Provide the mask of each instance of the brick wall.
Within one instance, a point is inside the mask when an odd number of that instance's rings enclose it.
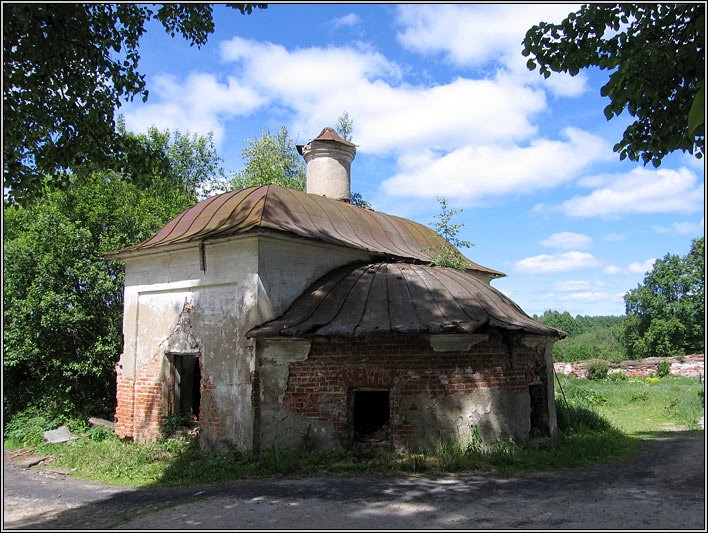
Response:
[[[212,439],[220,439],[225,437],[226,433],[224,425],[219,413],[216,402],[214,398],[214,384],[211,377],[205,378],[202,370],[200,410],[199,408],[199,425],[202,433]],[[200,358],[200,365],[202,364]]]
[[[160,437],[161,427],[165,412],[163,412],[166,407],[162,405],[162,383],[160,377],[160,357],[154,357],[149,363],[140,368],[137,379],[124,375],[121,369],[117,369],[117,395],[116,420],[115,432],[121,438],[129,437],[144,440],[154,440]]]
[[[543,376],[544,360],[542,351],[522,346],[518,339],[507,338],[506,344],[498,335],[493,341],[474,345],[466,352],[433,352],[427,336],[400,336],[377,337],[313,342],[308,360],[291,364],[287,389],[283,397],[283,404],[296,413],[312,418],[332,422],[340,440],[346,443],[351,430],[347,405],[350,388],[389,388],[392,421],[397,419],[396,407],[405,396],[422,395],[432,398],[468,394],[482,388],[502,389],[514,393],[528,393],[528,385],[537,376]],[[402,421],[392,428],[394,440],[405,440],[415,430]]]

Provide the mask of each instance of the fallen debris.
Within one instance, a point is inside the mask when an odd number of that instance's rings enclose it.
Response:
[[[33,456],[24,461],[22,461],[19,465],[25,468],[29,468],[37,465],[44,462],[52,459],[52,455],[47,455],[45,456]]]
[[[70,433],[66,426],[63,425],[58,428],[54,430],[44,431],[43,434],[44,439],[49,443],[59,443],[64,442],[78,438]]]
[[[88,421],[91,426],[100,426],[105,427],[110,429],[114,429],[115,425],[115,422],[113,422],[103,419],[95,417],[92,417],[88,419]]]

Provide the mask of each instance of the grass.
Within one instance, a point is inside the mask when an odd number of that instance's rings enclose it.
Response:
[[[52,454],[52,467],[59,467],[76,476],[117,485],[142,486],[198,484],[254,477],[400,473],[479,472],[511,473],[524,471],[573,467],[591,463],[614,461],[628,456],[635,450],[640,440],[670,429],[696,429],[703,410],[703,384],[692,378],[670,377],[659,379],[609,379],[592,381],[560,376],[561,387],[556,386],[559,435],[554,441],[540,440],[518,443],[511,441],[485,443],[477,433],[467,442],[441,442],[435,450],[403,453],[371,453],[355,448],[334,454],[273,449],[265,450],[258,456],[226,446],[203,450],[190,438],[184,437],[153,443],[137,443],[120,441],[103,428],[82,428],[75,423],[73,433],[86,433],[86,438],[51,445],[39,442],[36,434],[42,423],[35,416],[5,428],[5,448],[29,447],[39,454]]]
[[[669,430],[699,430],[698,422],[703,412],[703,397],[704,385],[696,378],[687,378],[678,376],[641,378],[591,380],[575,379],[559,375],[567,401],[589,406],[599,415],[607,420],[626,435],[640,437],[644,435]]]

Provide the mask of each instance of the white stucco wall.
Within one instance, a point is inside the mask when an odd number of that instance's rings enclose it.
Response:
[[[209,395],[203,396],[210,419],[204,430],[206,438],[223,438],[243,449],[253,447],[255,421],[251,397],[251,373],[258,368],[253,342],[244,336],[249,329],[282,313],[305,288],[321,276],[340,265],[370,259],[370,254],[315,242],[273,235],[257,236],[235,237],[205,244],[206,271],[201,270],[199,243],[124,258],[126,269],[124,327],[124,349],[117,371],[135,382],[141,374],[156,369],[165,378],[169,364],[164,352],[173,350],[174,332],[182,313],[188,310],[192,339],[202,358],[202,382],[209,382]],[[134,436],[141,438],[141,416],[135,416]],[[163,403],[167,401],[167,385],[163,389]],[[216,435],[218,427],[224,435]]]

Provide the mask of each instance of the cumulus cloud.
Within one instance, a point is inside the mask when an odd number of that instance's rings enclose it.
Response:
[[[700,221],[696,222],[685,221],[683,222],[675,222],[668,226],[654,225],[653,228],[657,233],[664,234],[674,233],[680,235],[703,235],[705,227],[704,221],[704,217],[701,217]]]
[[[181,83],[176,77],[169,75],[160,75],[155,77],[151,85],[151,101],[138,107],[128,107],[124,114],[127,129],[134,131],[145,131],[154,124],[158,129],[175,129],[203,134],[213,132],[215,142],[219,143],[224,135],[223,121],[225,117],[249,114],[265,102],[254,90],[244,85],[233,77],[227,77],[225,81],[219,81],[215,75],[203,73],[192,73]]]
[[[563,292],[568,292],[585,290],[589,290],[592,286],[591,282],[585,281],[576,281],[572,280],[570,281],[558,282],[553,286],[553,290]]]
[[[614,242],[625,240],[627,238],[626,234],[624,234],[613,232],[608,233],[610,234],[605,235],[605,239],[609,241]]]
[[[602,138],[577,128],[567,127],[557,134],[539,138],[538,116],[549,109],[545,90],[541,86],[521,82],[505,67],[498,75],[467,77],[460,76],[435,85],[415,85],[406,82],[403,68],[363,42],[348,46],[309,47],[289,49],[276,43],[234,37],[219,44],[221,59],[233,73],[225,79],[204,73],[193,73],[181,80],[168,76],[157,77],[151,88],[151,102],[126,115],[126,125],[133,130],[145,129],[147,125],[200,132],[214,131],[216,143],[222,140],[225,120],[266,108],[277,109],[291,117],[286,126],[294,137],[308,139],[327,125],[332,126],[345,108],[356,121],[355,140],[359,153],[394,158],[396,171],[392,177],[381,185],[381,193],[396,197],[433,198],[441,195],[454,197],[459,204],[473,204],[491,198],[524,194],[568,182],[595,162],[613,157],[610,144]],[[499,57],[504,57],[507,36],[489,44]],[[461,60],[474,63],[477,51],[468,56],[460,55]],[[355,24],[355,17],[344,16],[338,23]],[[478,6],[483,14],[491,6]],[[433,6],[417,6],[425,11]]]
[[[651,258],[641,262],[633,262],[628,265],[626,269],[627,273],[640,274],[644,274],[651,270],[656,260],[655,258]]]
[[[523,84],[541,84],[557,96],[576,96],[584,92],[587,82],[586,75],[582,73],[575,77],[564,74],[554,74],[548,79],[542,78],[537,71],[529,71],[526,65],[527,59],[521,55],[521,42],[530,27],[541,22],[559,22],[572,11],[577,10],[577,5],[550,4],[540,5],[507,4],[489,5],[402,5],[397,8],[397,23],[400,29],[396,37],[406,49],[426,55],[442,54],[448,62],[459,68],[479,69],[484,67],[498,69],[496,75]]]
[[[515,263],[514,268],[517,271],[532,274],[542,274],[564,272],[600,267],[603,263],[591,254],[577,251],[570,251],[551,255],[539,255],[523,259]]]
[[[582,292],[574,292],[560,296],[558,299],[582,302],[596,302],[619,301],[623,301],[624,293],[618,293],[612,294],[602,291],[586,291]]]
[[[559,210],[570,217],[608,217],[644,213],[692,213],[702,210],[704,196],[703,185],[694,172],[684,167],[677,170],[669,169],[654,170],[638,167],[628,173],[621,173],[588,177],[579,183],[583,186],[597,188],[588,195],[576,196],[564,202],[559,206]]]
[[[603,273],[609,275],[614,275],[619,274],[623,272],[623,270],[621,267],[614,265],[608,265],[603,268]]]
[[[441,156],[430,149],[400,160],[401,171],[383,183],[383,190],[389,194],[423,197],[454,196],[457,200],[473,203],[489,197],[520,194],[556,186],[576,177],[581,170],[596,160],[608,157],[608,143],[599,137],[575,128],[565,128],[562,133],[564,140],[535,139],[527,146],[491,145],[472,145],[462,147]]]
[[[657,258],[649,258],[642,262],[633,262],[625,267],[621,267],[614,265],[608,265],[603,268],[603,273],[608,275],[629,274],[644,274],[651,270]]]
[[[401,83],[401,69],[377,52],[366,48],[308,48],[289,51],[280,45],[258,42],[237,37],[221,44],[222,59],[239,65],[241,77],[266,100],[293,110],[292,130],[302,132],[317,132],[325,124],[331,124],[345,108],[356,120],[356,139],[360,153],[384,155],[428,149],[449,150],[480,143],[519,141],[536,134],[537,128],[530,118],[547,107],[544,92],[513,84],[481,79],[455,78],[448,83],[427,87]]]
[[[538,243],[545,247],[563,249],[567,250],[589,248],[592,243],[592,238],[586,235],[570,232],[559,232],[551,235]]]
[[[361,21],[360,17],[354,13],[350,13],[340,17],[335,18],[330,21],[330,25],[333,29],[337,29],[341,27],[349,27],[359,25]]]

